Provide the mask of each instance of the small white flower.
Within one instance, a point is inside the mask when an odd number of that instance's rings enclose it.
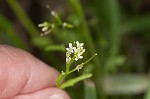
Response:
[[[77,40],[76,42],[77,48],[79,48],[83,49],[83,47],[84,43],[79,43]]]
[[[41,27],[43,32],[44,32],[48,31],[49,29],[49,23],[47,22],[46,22],[39,24],[38,27]],[[43,33],[45,34],[47,33]],[[42,35],[43,37],[43,34]]]
[[[46,22],[39,24],[38,27],[44,27],[48,25],[48,23]]]
[[[67,64],[70,63],[71,59],[71,57],[66,57],[66,62]]]
[[[57,15],[55,11],[51,11],[51,15],[54,16],[56,16]]]
[[[53,24],[51,24],[51,27],[54,28],[56,26]]]
[[[79,70],[83,68],[83,63],[79,65],[75,68],[78,70],[79,73]]]
[[[43,27],[42,30],[44,32],[48,30],[48,27]]]
[[[50,8],[50,6],[48,5],[46,5],[46,8]]]
[[[60,72],[62,73],[60,74],[65,75],[65,72],[63,71]]]
[[[68,26],[67,25],[66,21],[65,23],[64,21],[62,25],[64,26],[62,27],[64,27]]]
[[[77,48],[75,49],[74,50],[75,58],[76,62],[78,59],[82,59],[83,58],[82,54],[85,52],[85,48],[84,50],[83,47],[84,43],[79,43],[77,40],[76,43]]]
[[[72,46],[72,43],[69,43],[69,48],[66,48],[66,50],[72,53],[74,52],[75,47]]]
[[[84,57],[79,54],[78,53],[75,57],[76,62],[78,59],[82,59]]]

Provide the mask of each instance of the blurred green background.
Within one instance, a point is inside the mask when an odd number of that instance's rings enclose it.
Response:
[[[84,55],[86,61],[90,56],[98,52],[98,56],[91,62],[80,72],[75,73],[70,77],[75,77],[78,75],[89,72],[93,73],[95,75],[90,79],[86,80],[77,84],[72,88],[67,88],[66,90],[70,95],[72,99],[150,99],[150,77],[149,73],[150,59],[150,0],[82,0],[17,0],[0,0],[0,44],[5,44],[17,47],[25,50],[31,53],[42,60],[60,71],[64,69],[65,63],[65,46],[67,46],[69,42],[73,42],[78,40],[80,42],[84,42],[85,44],[86,51]],[[40,36],[41,30],[37,25],[45,21],[51,22],[55,22],[55,21],[49,12],[53,10],[56,11],[61,19],[74,25],[74,28],[70,29],[66,29],[59,27],[47,35],[45,36]],[[50,9],[45,8],[49,4]]]

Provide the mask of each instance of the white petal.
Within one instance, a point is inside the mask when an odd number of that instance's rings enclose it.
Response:
[[[78,57],[81,59],[84,57],[82,56]]]
[[[67,52],[69,49],[70,48],[66,48]]]
[[[43,32],[48,30],[48,27],[43,27],[42,30]]]
[[[72,43],[69,43],[69,47],[73,48],[72,47]]]
[[[75,58],[76,62],[78,59],[79,58]]]

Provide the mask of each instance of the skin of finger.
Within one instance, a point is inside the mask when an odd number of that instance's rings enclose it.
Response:
[[[18,95],[13,98],[10,99],[70,99],[70,98],[67,93],[60,89],[56,88],[48,88],[35,92],[29,94],[25,94],[21,95],[23,94]]]
[[[0,83],[0,99],[7,99],[16,95],[17,94],[25,94],[37,91],[48,87],[55,86],[56,78],[58,77],[59,73],[54,69],[36,58],[30,54],[20,49],[19,49],[5,45],[0,45]]]

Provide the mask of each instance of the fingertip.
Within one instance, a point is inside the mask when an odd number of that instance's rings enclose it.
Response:
[[[57,88],[53,88],[52,91],[52,93],[49,97],[49,99],[70,99],[69,94],[68,96],[68,92],[67,94],[64,90]]]
[[[22,95],[24,94],[20,95],[19,95],[11,99],[70,99],[69,95],[64,91],[58,88],[48,88],[46,89],[40,90],[40,91],[28,94]]]

